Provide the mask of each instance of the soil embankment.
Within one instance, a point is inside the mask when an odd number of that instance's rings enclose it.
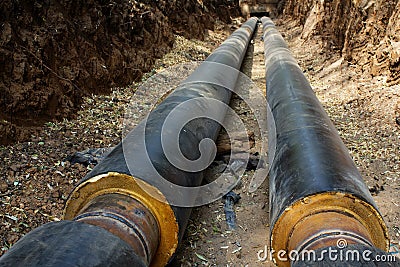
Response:
[[[226,22],[230,22],[230,14],[238,14],[238,10],[234,3],[228,4],[221,0],[202,1],[198,0],[150,1],[143,0],[137,1],[98,1],[94,0],[82,1],[63,0],[59,1],[20,1],[4,0],[0,7],[0,145],[29,139],[34,129],[42,126],[44,122],[74,116],[82,103],[82,97],[86,95],[110,92],[111,87],[125,86],[141,78],[143,74],[150,71],[156,59],[161,57],[171,49],[175,39],[174,33],[189,38],[204,39],[207,29],[213,29],[217,17]]]
[[[346,61],[359,66],[359,71],[368,73],[375,77],[384,74],[388,76],[388,83],[395,84],[400,82],[400,1],[396,0],[378,0],[374,1],[362,0],[309,0],[303,1],[287,0],[283,12],[285,16],[290,16],[303,25],[302,38],[306,39],[315,36],[320,36],[325,42],[327,48],[336,50],[340,52]]]

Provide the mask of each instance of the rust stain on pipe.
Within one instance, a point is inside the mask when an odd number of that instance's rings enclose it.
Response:
[[[126,195],[113,193],[99,196],[93,199],[88,203],[74,220],[98,226],[103,228],[117,236],[129,244],[143,260],[149,265],[157,250],[159,242],[159,228],[158,223],[151,211],[145,206],[134,198]]]

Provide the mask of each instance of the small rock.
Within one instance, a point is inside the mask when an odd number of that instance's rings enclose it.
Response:
[[[17,180],[15,176],[9,176],[7,177],[9,182],[12,183],[13,183]]]
[[[55,198],[59,198],[60,196],[60,195],[59,191],[55,191],[52,193],[52,197]]]
[[[20,166],[14,164],[10,166],[10,169],[15,172],[18,171],[19,167]]]
[[[4,181],[0,180],[0,192],[6,192],[8,189],[8,184]]]

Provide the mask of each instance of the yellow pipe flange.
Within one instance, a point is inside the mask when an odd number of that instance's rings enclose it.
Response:
[[[115,193],[127,195],[137,200],[147,207],[153,214],[158,222],[160,230],[160,240],[158,248],[150,265],[156,267],[166,265],[174,253],[178,245],[178,239],[179,227],[174,212],[164,196],[159,190],[140,179],[124,174],[114,172],[110,172],[105,174],[99,175],[91,178],[78,185],[71,194],[68,199],[65,206],[63,219],[70,220],[74,219],[85,206],[93,199],[101,195]],[[164,200],[159,202],[158,198]]]
[[[389,244],[388,230],[381,215],[372,205],[350,194],[335,192],[326,192],[305,197],[297,201],[284,211],[274,225],[271,234],[271,248],[275,251],[283,250],[289,252],[289,245],[294,228],[305,219],[316,214],[320,214],[324,212],[336,212],[348,215],[360,222],[370,235],[373,245],[388,252]],[[289,266],[290,262],[279,261],[274,255],[275,260],[278,266]]]

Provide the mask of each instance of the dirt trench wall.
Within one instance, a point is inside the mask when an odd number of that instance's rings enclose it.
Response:
[[[314,35],[320,35],[325,41],[327,47],[331,49],[335,49],[339,50],[348,62],[361,66],[363,71],[369,73],[373,76],[383,74],[388,75],[388,82],[392,84],[400,83],[400,0],[306,0],[302,1],[286,0],[283,10],[283,15],[292,17],[304,26],[302,36],[302,38],[308,38]]]
[[[203,39],[205,36],[205,29],[212,29],[217,18],[226,23],[230,23],[232,17],[240,16],[238,1],[236,0],[172,0],[164,2],[154,1],[148,1],[161,10],[164,15],[168,18],[174,30],[174,32],[187,38],[193,38],[194,36],[199,39]]]
[[[227,0],[168,0],[151,1],[147,0],[116,0],[112,1],[102,0],[51,0],[39,1],[29,0],[23,1],[3,0],[0,7],[0,144],[5,144],[20,140],[27,140],[31,133],[30,127],[38,127],[49,121],[73,116],[79,108],[83,96],[88,94],[107,93],[114,86],[125,86],[136,80],[140,79],[143,73],[150,71],[156,59],[168,52],[174,43],[174,32],[189,38],[204,39],[206,29],[213,29],[215,20],[219,17],[228,23],[230,19],[229,12],[235,10],[235,2]]]

